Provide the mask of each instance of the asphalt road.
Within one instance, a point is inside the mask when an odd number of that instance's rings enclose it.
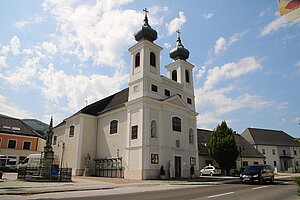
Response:
[[[193,200],[204,200],[202,199],[218,200],[222,199],[223,200],[295,200],[300,199],[297,195],[297,187],[291,178],[276,180],[275,184],[266,184],[262,185],[254,184],[242,184],[238,183],[232,184],[215,185],[211,186],[201,186],[193,188],[178,189],[161,191],[149,192],[134,193],[118,195],[98,196],[94,196],[73,198],[71,199],[102,200],[151,200],[156,199],[163,200],[172,200],[176,199]]]

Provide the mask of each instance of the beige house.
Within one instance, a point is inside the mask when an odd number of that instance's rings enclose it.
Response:
[[[300,162],[300,143],[292,137],[286,133],[282,131],[278,130],[274,130],[253,128],[248,128],[243,131],[242,136],[252,145],[266,157],[266,164],[270,165],[277,171],[285,171],[294,172],[300,168],[299,164]]]
[[[240,152],[240,154],[236,161],[236,169],[240,169],[241,167],[245,167],[250,165],[259,164],[264,164],[265,156],[263,155],[239,134],[234,134],[234,138],[237,146]],[[209,155],[207,145],[209,142],[211,135],[212,131],[208,130],[200,129],[197,130],[198,135],[198,139],[199,161],[199,169],[201,169],[204,167],[209,165],[218,166],[218,165],[215,160],[212,159]]]
[[[198,162],[196,118],[193,78],[193,65],[186,61],[189,56],[189,51],[183,47],[179,36],[175,47],[170,53],[173,62],[166,66],[167,72],[167,77],[160,75],[160,52],[162,48],[153,42],[157,37],[157,32],[151,28],[145,15],[144,24],[140,30],[135,34],[136,44],[129,49],[131,62],[130,66],[129,87],[119,92],[85,107],[78,112],[66,119],[60,124],[54,128],[53,145],[54,152],[63,158],[62,163],[63,167],[73,167],[73,174],[80,175],[89,167],[89,173],[97,176],[120,177],[131,179],[155,179],[159,177],[161,165],[165,170],[167,175],[171,178],[189,177],[192,165],[198,173]]]

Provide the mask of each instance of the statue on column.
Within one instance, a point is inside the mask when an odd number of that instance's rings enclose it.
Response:
[[[46,142],[46,146],[44,147],[48,148],[51,148],[52,150],[52,145],[53,131],[53,117],[51,116],[50,124],[49,126],[49,130],[47,131]]]
[[[51,115],[50,126],[49,124],[49,129],[47,132],[46,140],[46,144],[44,147],[43,157],[41,160],[41,173],[42,177],[47,178],[47,179],[51,177],[51,173],[54,157],[54,153],[52,149],[52,145],[53,129],[53,118]]]

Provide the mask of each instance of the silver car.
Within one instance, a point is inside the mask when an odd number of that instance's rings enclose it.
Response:
[[[204,167],[204,168],[200,170],[200,176],[205,175],[211,175],[209,176],[217,175],[221,175],[221,169],[218,167],[211,166],[208,166]]]

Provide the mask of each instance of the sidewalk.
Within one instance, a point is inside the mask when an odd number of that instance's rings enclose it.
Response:
[[[200,185],[213,185],[234,182],[238,181],[238,177],[199,177],[194,179],[172,180],[131,180],[119,178],[92,177],[72,176],[72,182],[27,182],[16,180],[17,173],[4,173],[2,181],[0,178],[0,200],[3,195],[29,195],[51,193],[67,192],[78,191],[108,190],[120,188],[132,187],[139,188],[138,191],[145,191],[145,188],[149,188],[153,187],[161,189],[168,188],[173,188],[172,186],[179,186],[189,185],[193,186]]]

